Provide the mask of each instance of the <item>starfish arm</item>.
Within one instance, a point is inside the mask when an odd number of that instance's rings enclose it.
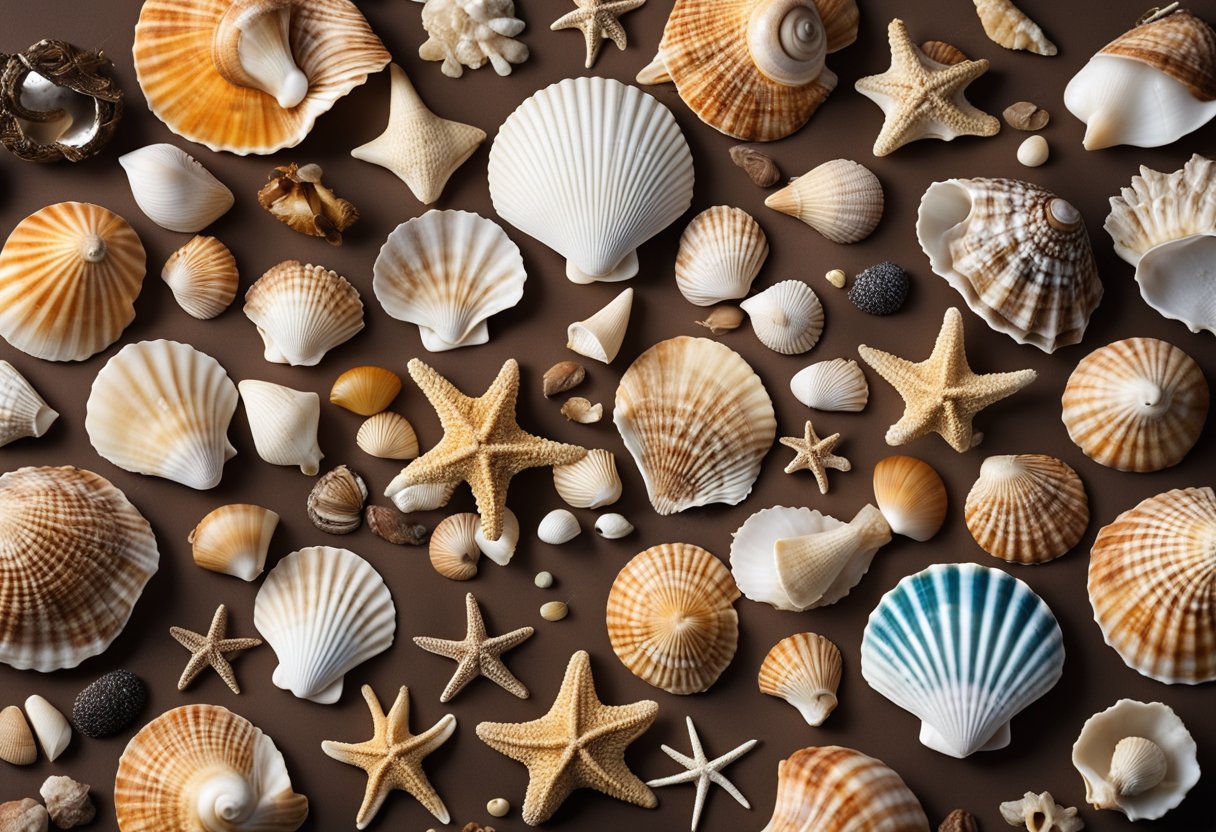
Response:
[[[624,762],[622,748],[612,756],[609,767],[606,767],[584,747],[578,751],[578,768],[584,785],[616,799],[651,809],[657,805],[657,798],[649,787],[628,769]]]
[[[585,22],[581,28],[584,34],[586,54],[585,61],[585,68],[590,69],[594,64],[602,47],[603,39],[603,32],[594,18]]]
[[[237,653],[258,647],[263,643],[261,639],[253,638],[233,638],[231,639],[224,639],[217,642],[216,647],[217,651],[223,654]]]
[[[203,635],[178,627],[174,626],[170,628],[170,635],[180,644],[187,649],[193,652],[201,648],[206,643],[206,639]]]
[[[185,690],[208,664],[205,653],[194,653],[180,676],[178,684],[178,690]]]
[[[736,800],[741,805],[745,808],[750,809],[750,804],[734,784],[720,773],[716,771],[710,771],[707,778],[722,788]]]
[[[215,611],[207,634],[209,639],[222,639],[225,634],[227,623],[227,609],[224,604],[220,604]]]
[[[227,660],[219,651],[216,651],[209,656],[209,663],[230,689],[236,694],[240,694],[240,688],[235,676],[235,673],[231,665]]]
[[[484,644],[489,651],[496,654],[501,654],[521,644],[534,634],[534,627],[526,626],[501,635],[486,639]]]
[[[687,756],[665,744],[662,744],[661,749],[667,756],[681,765],[690,769],[698,767],[700,763],[692,757]]]
[[[488,637],[482,613],[474,595],[466,592],[466,640],[476,643],[482,642]]]
[[[708,764],[716,771],[721,769],[740,758],[753,749],[759,742],[755,739],[751,739],[717,758]]]
[[[609,17],[605,22],[602,28],[603,35],[610,39],[619,50],[625,50],[627,45],[627,36],[625,30],[618,20],[613,17]]]
[[[476,650],[470,650],[459,659],[457,667],[440,697],[440,702],[445,703],[449,701],[455,696],[470,682],[480,674],[480,666]]]
[[[479,673],[518,698],[524,699],[529,697],[529,692],[527,688],[505,665],[499,657],[482,652],[479,656]]]
[[[701,770],[694,768],[688,770],[664,777],[646,781],[646,785],[652,787],[661,787],[691,782],[701,776]]]
[[[697,780],[696,792],[690,829],[694,832],[698,826],[701,815],[703,811],[709,789],[710,779],[705,772]]]
[[[421,636],[416,636],[413,640],[417,646],[427,652],[452,659],[459,660],[465,651],[466,645],[465,641],[458,641]]]

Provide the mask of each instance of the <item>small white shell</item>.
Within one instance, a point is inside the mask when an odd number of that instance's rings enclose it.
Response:
[[[232,192],[187,153],[170,144],[160,143],[146,146],[118,157],[119,162],[125,171],[134,197],[141,210],[155,223],[168,230],[191,233],[198,232],[228,211],[235,201]]]
[[[553,467],[554,485],[559,495],[570,507],[596,509],[616,502],[622,494],[622,484],[617,471],[614,454],[606,450],[592,449],[578,462],[567,465]]]
[[[25,712],[31,727],[48,761],[53,762],[60,756],[70,743],[72,736],[72,728],[64,715],[42,696],[35,694],[28,697],[24,702]]]
[[[457,483],[439,484],[407,484],[403,474],[398,474],[385,489],[384,495],[392,501],[399,511],[407,514],[415,512],[435,510],[447,505],[456,488]]]
[[[252,581],[262,574],[271,540],[280,518],[275,511],[251,504],[228,504],[215,509],[201,519],[188,537],[194,562],[202,568],[234,576],[246,581]]]
[[[538,527],[537,534],[541,541],[553,545],[558,545],[566,543],[578,536],[581,530],[578,520],[572,513],[564,509],[557,509],[548,513],[542,520]]]
[[[800,354],[814,347],[823,331],[824,315],[822,306],[816,293],[805,283],[795,280],[783,281],[744,301],[739,305],[748,315],[754,332],[763,345],[776,352],[787,355]]]
[[[869,393],[867,379],[855,360],[837,358],[810,365],[794,375],[790,383],[790,388],[795,398],[808,407],[823,411],[860,412],[867,406]]]
[[[169,256],[161,272],[161,277],[170,288],[179,306],[192,317],[203,320],[214,318],[223,312],[233,301],[238,287],[239,275],[235,259],[226,246],[216,238],[200,235],[193,238]]]
[[[694,217],[681,235],[675,267],[675,277],[678,289],[687,301],[700,306],[710,306],[723,301],[746,297],[769,252],[767,240],[761,227],[751,215],[741,209],[720,205],[709,208]]]
[[[602,537],[606,539],[618,539],[627,536],[634,530],[634,526],[622,515],[618,513],[608,513],[597,518],[595,525],[595,531]]]
[[[315,366],[329,350],[344,343],[364,328],[363,305],[358,292],[345,278],[320,266],[306,265],[288,259],[269,269],[250,287],[245,296],[244,313],[255,324],[264,343],[264,357],[267,361],[298,366]]]
[[[633,298],[633,288],[625,289],[612,301],[588,319],[570,324],[568,328],[568,339],[567,348],[579,354],[607,364],[614,360],[620,348],[629,322]]]
[[[416,458],[419,453],[419,446],[415,431],[407,419],[399,414],[389,411],[383,411],[368,418],[360,427],[357,433],[356,442],[359,448],[371,456],[388,459],[409,460]]]
[[[506,566],[512,558],[516,550],[520,535],[520,527],[516,515],[508,508],[504,508],[502,519],[502,527],[499,539],[492,541],[488,540],[485,536],[479,519],[474,536],[475,541],[482,554],[500,566]]]
[[[882,218],[884,207],[884,193],[879,180],[869,169],[851,160],[837,159],[822,164],[796,179],[790,184],[766,198],[764,205],[800,220],[834,243],[846,244],[859,242],[871,234]]]
[[[23,437],[41,437],[58,417],[58,412],[49,407],[28,381],[9,362],[0,360],[0,447]]]
[[[318,395],[313,392],[304,392],[269,382],[246,379],[238,384],[257,452],[264,461],[275,465],[298,466],[305,475],[312,476],[318,473],[320,461],[324,456],[317,443],[320,403]]]

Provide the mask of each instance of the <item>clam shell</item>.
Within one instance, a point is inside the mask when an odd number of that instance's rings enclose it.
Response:
[[[49,762],[53,762],[60,756],[70,743],[72,735],[72,728],[64,714],[42,696],[34,693],[26,699],[24,705],[26,716],[42,750]]]
[[[589,318],[569,324],[567,348],[579,354],[607,364],[612,362],[618,353],[628,326],[632,308],[633,290],[630,286],[621,292],[613,300]]]
[[[317,475],[320,460],[324,457],[317,443],[320,402],[316,393],[300,391],[270,382],[246,379],[238,384],[257,453],[263,460],[273,465],[298,466],[306,476]]]
[[[850,522],[833,528],[812,532],[794,537],[777,539],[772,546],[773,569],[781,589],[794,607],[803,610],[833,604],[845,596],[865,575],[876,551],[891,540],[891,530],[879,510],[871,505],[865,505]]]
[[[9,362],[0,360],[0,447],[25,437],[41,437],[59,416],[58,412],[49,407],[28,381]]]
[[[377,366],[363,365],[347,370],[336,379],[331,389],[329,399],[331,403],[362,416],[371,416],[386,409],[400,392],[402,385],[400,377],[388,370]]]
[[[801,611],[800,607],[793,602],[779,580],[773,550],[778,540],[795,538],[809,534],[841,529],[845,524],[837,519],[805,507],[796,508],[777,506],[755,512],[734,532],[730,553],[731,571],[742,593],[751,600],[769,604],[780,610]]]
[[[196,236],[169,256],[161,272],[161,277],[170,288],[179,306],[191,316],[203,320],[214,318],[223,312],[233,301],[238,287],[239,275],[235,259],[226,246],[214,237]]]
[[[769,252],[767,239],[761,227],[752,216],[742,209],[719,205],[701,212],[687,225],[681,236],[675,266],[675,276],[678,289],[687,301],[700,306],[710,306],[724,301],[746,297]]]
[[[272,537],[280,519],[277,513],[269,509],[250,504],[228,504],[215,509],[202,518],[189,535],[188,541],[191,545],[194,562],[204,569],[234,576],[246,581],[253,581],[262,573]]]
[[[430,537],[429,550],[430,561],[436,572],[449,579],[459,581],[469,580],[476,575],[481,554],[476,537],[480,524],[480,519],[476,513],[466,512],[448,516],[436,526]]]
[[[196,160],[180,148],[166,143],[145,146],[120,156],[119,161],[127,176],[135,201],[146,216],[158,225],[172,231],[195,233],[209,225],[229,210],[234,203],[233,193]]]
[[[608,513],[597,518],[594,529],[602,538],[613,540],[625,537],[634,530],[634,526],[622,515],[618,513]]]
[[[568,542],[578,536],[581,532],[581,527],[576,517],[570,512],[564,509],[556,509],[547,513],[538,526],[537,535],[542,542],[552,545],[560,545]]]
[[[1010,562],[1028,564],[1044,563],[1066,554],[1080,541],[1089,523],[1088,499],[1081,480],[1070,466],[1056,458],[1038,453],[988,457],[981,466],[979,477],[968,494],[965,506],[966,525],[979,546],[991,555]]]
[[[800,354],[814,347],[823,331],[824,313],[819,297],[807,284],[797,280],[785,280],[743,301],[740,306],[747,314],[754,332],[761,343],[773,351],[787,355]]]
[[[790,388],[795,398],[808,407],[824,411],[861,412],[868,402],[869,389],[865,376],[855,360],[837,358],[810,365],[794,375],[790,382]]]
[[[405,484],[404,475],[400,474],[389,483],[384,493],[402,513],[409,513],[434,510],[447,505],[456,489],[456,483],[413,484]]]
[[[286,260],[271,268],[250,287],[245,296],[244,313],[257,327],[265,347],[264,357],[269,362],[308,366],[318,364],[327,351],[347,341],[364,328],[363,305],[358,292],[345,278],[320,266],[304,265],[294,260]]]
[[[782,639],[766,654],[759,671],[758,682],[761,693],[781,698],[796,708],[809,725],[816,727],[822,724],[838,704],[837,693],[842,673],[842,659],[839,649],[829,639],[814,633],[804,632]]]
[[[510,509],[504,508],[502,529],[498,539],[491,541],[486,538],[479,518],[474,537],[476,545],[482,554],[500,566],[506,566],[514,555],[520,536],[520,529],[518,518]]]
[[[598,509],[616,502],[622,494],[622,485],[616,466],[615,457],[609,450],[591,449],[580,461],[567,465],[553,467],[554,486],[561,498],[571,507],[580,508]]]
[[[420,452],[417,437],[412,426],[406,418],[394,412],[384,411],[369,417],[360,427],[357,433],[356,440],[358,447],[371,456],[388,459],[407,460],[416,458]]]
[[[310,521],[323,532],[338,535],[354,532],[361,525],[364,506],[368,496],[367,488],[362,478],[346,465],[339,465],[318,479],[307,499],[306,511]]]
[[[948,502],[945,486],[939,474],[927,463],[914,457],[899,455],[884,458],[874,467],[873,486],[876,503],[894,533],[922,542],[929,540],[940,530],[945,520]]]
[[[34,737],[21,709],[17,706],[11,705],[0,710],[0,760],[14,766],[25,766],[34,763],[37,758],[37,747]]]
[[[884,208],[884,194],[880,181],[867,167],[850,160],[838,159],[821,164],[766,198],[765,206],[801,220],[833,243],[848,244],[859,242],[869,236],[881,221]]]

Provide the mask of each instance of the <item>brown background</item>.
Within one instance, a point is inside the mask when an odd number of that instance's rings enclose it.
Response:
[[[1171,471],[1126,475],[1095,465],[1070,443],[1059,418],[1059,398],[1070,370],[1091,349],[1121,337],[1154,335],[1184,347],[1216,379],[1211,335],[1193,335],[1149,310],[1101,227],[1108,201],[1143,163],[1170,172],[1216,137],[1210,126],[1167,148],[1083,151],[1082,126],[1062,107],[1062,87],[1092,53],[1138,18],[1145,0],[1022,1],[1062,49],[1054,59],[1006,51],[987,41],[967,0],[922,3],[864,0],[859,42],[828,60],[841,84],[805,130],[768,148],[789,176],[841,155],[871,166],[886,187],[886,215],[876,234],[855,247],[836,247],[796,221],[763,208],[763,196],[726,157],[732,142],[696,120],[670,87],[650,88],[681,122],[696,162],[695,210],[722,203],[741,206],[761,220],[773,250],[756,286],[799,277],[815,287],[827,311],[827,331],[811,354],[785,358],[763,348],[746,327],[724,338],[756,367],[773,398],[782,435],[799,434],[808,412],[787,391],[791,374],[812,361],[851,355],[861,341],[919,360],[928,354],[945,308],[961,300],[928,266],[913,233],[919,196],[936,178],[1008,175],[1042,183],[1074,202],[1087,219],[1107,293],[1082,344],[1049,356],[992,331],[965,312],[970,358],[979,372],[1035,367],[1039,381],[976,421],[987,438],[980,450],[958,456],[934,435],[901,449],[930,460],[943,475],[953,503],[945,531],[926,545],[898,539],[880,552],[868,576],[838,605],[798,615],[740,600],[741,642],[734,662],[708,694],[675,698],[636,679],[613,657],[602,615],[612,577],[632,554],[661,541],[689,541],[727,557],[732,532],[755,510],[776,504],[809,505],[846,519],[871,498],[872,465],[891,452],[881,437],[902,410],[898,395],[871,372],[871,404],[863,414],[815,414],[820,433],[841,431],[853,473],[832,473],[832,493],[820,498],[809,475],[785,476],[786,448],[770,453],[750,500],[658,518],[610,420],[586,427],[566,422],[539,391],[543,369],[566,357],[564,328],[614,297],[620,286],[570,284],[556,254],[508,226],[531,274],[520,306],[492,318],[490,344],[433,355],[422,350],[415,327],[387,318],[371,293],[371,266],[388,231],[424,210],[391,173],[350,158],[347,151],[380,133],[387,115],[387,72],[340,101],[300,147],[263,158],[217,154],[177,138],[148,113],[132,69],[130,48],[139,2],[45,0],[9,9],[0,48],[13,53],[46,36],[107,51],[126,95],[127,114],[114,141],[97,159],[39,167],[0,153],[0,232],[49,202],[94,201],[119,212],[140,231],[150,259],[135,321],[117,345],[81,364],[46,364],[0,344],[0,355],[13,362],[63,415],[46,437],[0,449],[0,466],[74,463],[108,476],[148,516],[161,546],[161,565],[122,636],[102,655],[73,670],[46,675],[0,667],[0,704],[19,703],[37,691],[67,712],[80,687],[110,668],[129,667],[147,680],[152,693],[143,721],[184,702],[217,702],[249,718],[271,735],[284,753],[296,789],[310,798],[309,830],[352,829],[365,775],[322,756],[321,739],[361,740],[371,727],[357,687],[369,681],[388,704],[397,685],[411,686],[415,730],[451,711],[460,721],[455,737],[428,761],[428,772],[458,824],[481,819],[489,797],[521,804],[526,770],[476,740],[478,720],[527,720],[546,712],[572,651],[589,649],[600,694],[610,704],[652,697],[660,703],[659,721],[631,749],[628,760],[645,780],[676,771],[658,745],[689,749],[683,717],[691,713],[712,756],[755,736],[761,744],[727,772],[753,803],[749,813],[722,793],[710,795],[702,830],[759,829],[773,808],[777,762],[801,746],[840,743],[877,756],[901,773],[935,823],[956,806],[976,812],[988,830],[1003,828],[996,803],[1046,788],[1067,805],[1084,805],[1083,782],[1070,764],[1070,748],[1085,718],[1124,697],[1164,701],[1177,711],[1197,739],[1206,776],[1179,810],[1139,829],[1210,830],[1216,750],[1212,689],[1161,685],[1130,670],[1103,642],[1086,597],[1086,552],[1098,528],[1140,500],[1173,487],[1209,484],[1216,453],[1207,442]],[[165,337],[188,342],[217,357],[235,380],[258,377],[326,394],[335,375],[358,363],[375,362],[405,375],[406,360],[420,355],[472,395],[482,391],[508,356],[523,364],[520,422],[543,435],[616,451],[626,490],[618,508],[638,526],[634,535],[613,543],[590,534],[594,513],[578,512],[587,532],[563,548],[541,545],[532,534],[541,515],[560,504],[545,470],[519,476],[509,499],[527,535],[509,569],[486,562],[474,581],[460,585],[437,577],[422,550],[392,547],[364,530],[336,539],[313,529],[303,510],[312,479],[257,459],[242,409],[230,429],[238,451],[218,489],[207,493],[119,470],[92,451],[83,427],[84,403],[94,375],[123,343]],[[973,545],[959,508],[986,454],[1048,452],[1075,466],[1089,489],[1093,522],[1078,551],[1049,566],[1006,568],[1041,593],[1061,622],[1068,651],[1063,680],[1014,721],[1011,747],[955,761],[919,745],[916,719],[870,690],[859,674],[858,650],[867,614],[899,578],[939,561],[1003,566]],[[340,704],[328,707],[301,701],[271,684],[275,655],[267,645],[238,660],[239,698],[210,673],[182,694],[174,686],[187,655],[166,633],[171,624],[204,629],[217,603],[230,605],[232,634],[253,636],[252,609],[257,586],[195,568],[185,536],[208,510],[234,500],[261,503],[283,514],[270,561],[307,544],[345,545],[370,559],[387,579],[398,608],[394,648],[351,672]],[[209,229],[236,252],[244,286],[286,257],[325,264],[352,279],[366,303],[366,330],[312,369],[270,364],[238,302],[216,321],[198,322],[182,313],[157,275],[166,257],[189,237],[157,228],[137,209],[116,156],[161,140],[186,148],[237,193],[237,205]],[[856,78],[887,68],[886,23],[903,13],[916,40],[944,39],[994,65],[970,90],[971,100],[991,113],[1026,98],[1050,109],[1053,159],[1037,171],[1021,168],[1013,156],[1024,135],[1006,127],[995,138],[916,142],[881,160],[869,154],[881,113],[851,88]],[[520,5],[532,58],[504,79],[487,67],[454,81],[417,58],[420,7],[404,0],[366,0],[364,13],[434,110],[493,132],[523,99],[550,82],[584,73],[581,35],[547,30],[569,2],[526,0]],[[667,336],[701,333],[673,282],[672,265],[684,218],[641,249],[633,318],[623,350],[610,368],[595,364],[579,393],[610,407],[619,375],[640,352]],[[841,646],[847,664],[838,709],[821,729],[807,727],[791,706],[756,692],[756,669],[770,645],[802,629],[823,633]],[[538,635],[509,655],[509,665],[532,690],[531,700],[518,701],[487,681],[475,682],[446,707],[437,701],[454,665],[412,646],[411,635],[462,636],[466,590],[478,594],[493,632],[533,623]],[[340,249],[297,235],[262,212],[252,198],[272,164],[321,162],[330,185],[364,214]],[[131,732],[108,740],[77,739],[57,763],[0,769],[0,800],[34,795],[45,776],[64,772],[93,785],[101,813],[96,829],[113,829],[112,782],[117,760]],[[587,792],[569,799],[549,826],[579,830],[684,829],[694,794],[687,786],[659,790],[660,808],[649,812]],[[914,275],[910,301],[895,318],[864,316],[821,277],[834,266],[853,274],[884,258],[900,262]],[[631,46],[624,54],[607,44],[593,72],[630,80],[655,52],[670,1],[653,0],[624,19]],[[378,495],[399,467],[369,458],[355,448],[356,416],[324,403],[321,430],[325,467],[350,462]],[[492,214],[484,175],[489,141],[456,173],[438,204]],[[436,824],[416,802],[399,793],[382,809],[377,829],[421,830]],[[439,439],[437,419],[409,382],[394,408],[409,416],[426,448]],[[1083,809],[1088,828],[1108,832],[1132,828],[1119,814]],[[538,605],[558,597],[571,603],[571,616],[557,625],[539,620]],[[558,577],[551,591],[534,589],[531,578],[542,568]],[[461,489],[449,510],[470,510],[468,489]],[[522,829],[517,810],[496,828]]]

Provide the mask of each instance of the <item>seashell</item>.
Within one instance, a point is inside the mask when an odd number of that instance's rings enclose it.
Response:
[[[365,510],[365,517],[369,530],[377,536],[394,545],[409,545],[418,546],[427,542],[430,533],[425,525],[411,522],[409,517],[393,508],[375,505],[368,505]]]
[[[616,502],[622,494],[622,484],[617,471],[614,454],[608,450],[592,449],[579,461],[568,465],[552,467],[555,488],[564,502],[575,508],[598,509]]]
[[[552,545],[560,545],[568,542],[578,536],[581,532],[581,527],[576,517],[566,509],[555,509],[547,514],[542,519],[537,530],[538,537],[542,542]]]
[[[0,360],[0,447],[25,437],[41,437],[59,416],[58,412],[49,407],[28,381],[9,362]]]
[[[158,225],[172,231],[195,233],[212,223],[229,210],[235,202],[232,192],[191,156],[175,146],[158,142],[121,155],[119,161],[127,176],[135,201],[146,216]]]
[[[633,298],[633,288],[626,288],[609,303],[588,319],[570,324],[567,331],[568,335],[567,348],[579,354],[607,364],[612,363],[619,351],[629,322]]]
[[[771,141],[790,135],[804,125],[836,86],[837,76],[825,66],[825,56],[851,44],[857,38],[858,10],[853,0],[730,0],[678,0],[669,16],[655,60],[637,75],[638,84],[674,82],[681,98],[701,120],[728,136],[745,141]]]
[[[21,220],[9,235],[0,254],[0,335],[21,352],[50,361],[82,361],[114,343],[134,318],[134,302],[139,293],[145,273],[146,254],[137,234],[120,216],[100,206],[75,201],[50,205]]]
[[[527,275],[518,248],[495,222],[470,212],[431,210],[396,227],[382,247],[373,268],[373,292],[389,316],[418,325],[424,348],[432,352],[485,343],[489,338],[487,318],[516,305],[522,297]]]
[[[560,409],[561,414],[569,420],[582,424],[594,424],[602,420],[603,414],[603,406],[600,402],[593,404],[584,397],[572,397],[563,403]]]
[[[1045,563],[1061,556],[1077,545],[1089,524],[1088,500],[1081,480],[1070,466],[1056,458],[1038,453],[988,457],[981,466],[979,477],[968,494],[965,507],[966,524],[977,544],[989,554],[1009,562],[1029,564]]]
[[[389,370],[376,366],[364,365],[348,369],[336,379],[331,389],[329,399],[331,403],[362,416],[372,416],[386,409],[400,392],[402,385],[401,378]]]
[[[132,672],[120,669],[111,671],[101,676],[82,689],[73,702],[72,721],[76,731],[87,737],[94,739],[110,737],[126,731],[138,718],[147,702],[148,692],[146,684]]]
[[[474,539],[477,547],[481,553],[500,566],[506,566],[512,558],[518,544],[520,533],[520,527],[516,515],[509,509],[504,508],[502,531],[498,539],[493,541],[486,538],[479,518],[474,535]]]
[[[430,511],[446,506],[455,491],[457,483],[412,484],[407,485],[401,473],[389,483],[384,493],[402,513],[408,514],[423,511]]]
[[[1211,488],[1173,489],[1142,501],[1100,530],[1092,547],[1089,566],[1088,589],[1094,615],[1106,641],[1133,670],[1167,684],[1198,684],[1216,679],[1216,570],[1211,554],[1211,542],[1216,536],[1216,496]]]
[[[868,168],[851,160],[837,159],[819,165],[765,199],[765,206],[800,220],[833,243],[848,244],[859,242],[870,236],[881,220],[884,208],[884,192],[878,179]]]
[[[878,760],[851,749],[837,746],[803,748],[779,763],[776,805],[771,819],[761,832],[911,832],[929,832],[928,820],[920,803],[897,773]]]
[[[993,42],[1011,50],[1026,50],[1043,56],[1055,56],[1058,51],[1057,46],[1048,39],[1039,26],[1009,0],[973,0],[976,10],[986,34]]]
[[[825,279],[833,286],[838,289],[844,288],[846,281],[846,275],[843,269],[836,268],[830,270],[825,273]]]
[[[633,531],[634,527],[624,516],[617,513],[608,513],[597,518],[594,529],[602,538],[613,540],[625,537]]]
[[[72,735],[72,730],[69,722],[62,712],[40,695],[32,694],[24,702],[25,714],[43,752],[49,762],[53,762],[60,756],[70,743]]]
[[[101,456],[124,470],[165,478],[201,490],[213,488],[221,481],[224,463],[237,453],[226,434],[237,404],[237,390],[220,364],[213,358],[189,345],[165,339],[128,344],[108,360],[93,382],[86,406],[85,426],[91,443]]]
[[[861,645],[861,675],[876,691],[921,719],[920,743],[957,759],[1010,744],[1010,719],[1052,688],[1062,675],[1064,652],[1060,628],[1048,607],[1026,584],[996,569],[968,563],[935,565],[903,579],[884,596],[870,616]]]
[[[343,232],[359,219],[359,212],[353,204],[339,197],[322,183],[323,171],[319,165],[311,164],[300,166],[293,162],[273,169],[266,184],[257,193],[258,204],[274,217],[295,231],[309,236],[325,238],[330,245],[341,245]]]
[[[660,342],[640,355],[626,371],[617,389],[613,420],[644,479],[651,503],[659,514],[668,515],[692,507],[718,502],[736,505],[750,493],[762,460],[776,437],[776,421],[770,399],[759,377],[742,357],[722,344],[707,339],[682,336]]]
[[[469,580],[476,575],[481,552],[475,536],[480,526],[480,518],[476,513],[466,512],[448,516],[436,526],[431,535],[429,547],[430,561],[436,572],[449,579],[459,581]]]
[[[348,534],[358,529],[362,521],[364,505],[368,496],[367,488],[362,478],[346,465],[339,465],[318,479],[307,499],[306,511],[310,521],[321,531],[335,535]]]
[[[513,0],[488,0],[482,3],[471,0],[423,0],[422,21],[429,38],[419,47],[419,56],[426,61],[442,61],[441,71],[448,77],[457,78],[462,76],[464,68],[479,69],[488,59],[498,76],[508,76],[512,70],[512,65],[526,61],[529,55],[528,47],[516,38],[526,24],[516,17]]]
[[[675,266],[675,276],[678,289],[685,299],[698,306],[711,306],[723,301],[744,298],[750,292],[752,284],[768,256],[769,246],[763,230],[753,217],[742,209],[719,205],[701,212],[690,222],[681,235]]]
[[[1198,781],[1200,774],[1196,743],[1182,721],[1171,708],[1159,702],[1147,703],[1121,698],[1115,705],[1090,717],[1084,725],[1072,749],[1072,761],[1085,782],[1088,802],[1096,808],[1121,811],[1132,821],[1158,819],[1180,804],[1187,793]]]
[[[526,99],[504,122],[491,148],[488,166],[489,188],[495,211],[510,224],[558,252],[566,261],[566,277],[578,283],[626,280],[638,272],[637,248],[683,214],[691,204],[693,175],[691,153],[673,116],[658,100],[618,81],[595,76],[561,80]]]
[[[734,534],[730,552],[730,562],[732,573],[742,593],[749,599],[769,604],[781,610],[801,611],[791,600],[778,579],[773,550],[777,540],[796,538],[803,535],[837,529],[845,525],[841,521],[805,507],[795,508],[777,506],[754,512]]]
[[[1022,826],[1033,832],[1078,832],[1084,828],[1085,824],[1078,816],[1078,810],[1074,807],[1065,807],[1057,803],[1049,791],[1037,794],[1027,791],[1021,799],[999,803],[999,810],[1003,819],[1009,826]]]
[[[929,540],[940,530],[945,520],[948,502],[946,488],[940,476],[932,466],[921,460],[910,456],[896,455],[884,459],[876,464],[873,475],[873,487],[876,503],[894,533],[922,542]]]
[[[738,617],[733,604],[740,594],[726,566],[715,555],[690,543],[675,543],[655,545],[635,556],[622,568],[613,582],[607,601],[607,631],[616,656],[638,678],[670,693],[681,695],[702,692],[710,688],[734,658],[738,640]]]
[[[865,505],[851,521],[832,528],[815,531],[794,537],[777,539],[772,545],[772,567],[782,591],[796,609],[803,610],[833,604],[845,596],[867,571],[875,553],[891,539],[891,530],[879,510],[871,505]]]
[[[814,347],[822,333],[824,322],[823,309],[818,297],[808,285],[798,280],[785,280],[743,301],[740,306],[749,318],[754,332],[761,343],[773,351],[787,355],[800,354]]]
[[[161,277],[170,288],[179,306],[191,316],[201,320],[211,319],[221,314],[234,300],[238,286],[239,275],[235,259],[227,247],[215,237],[196,236],[169,256],[161,272]]]
[[[790,381],[790,388],[795,398],[808,407],[824,411],[861,412],[868,402],[869,389],[865,376],[855,360],[837,358],[812,364],[795,374]]]
[[[216,508],[199,521],[188,537],[194,562],[204,569],[234,576],[246,581],[254,581],[263,571],[270,543],[280,518],[275,511],[252,504],[230,504]]]
[[[1075,207],[1040,186],[1008,179],[955,179],[932,183],[921,199],[916,234],[934,272],[944,278],[992,329],[1007,334],[1020,344],[1032,344],[1046,352],[1079,342],[1103,293],[1083,219]]]
[[[1117,470],[1145,472],[1164,469],[1180,462],[1200,438],[1208,411],[1209,389],[1201,369],[1191,357],[1173,344],[1150,338],[1131,338],[1109,344],[1092,352],[1079,363],[1070,376],[1062,398],[1062,418],[1071,439],[1094,461]]]
[[[325,458],[317,443],[319,416],[319,398],[316,393],[300,391],[270,382],[247,379],[238,384],[257,453],[265,461],[274,465],[297,466],[307,477],[318,474],[320,460]]]
[[[559,621],[567,617],[569,613],[569,607],[565,602],[559,601],[551,601],[541,605],[539,612],[542,618],[547,621],[554,622]]]
[[[566,392],[582,383],[586,376],[585,368],[576,361],[564,360],[550,367],[543,376],[543,395],[547,398]]]
[[[766,655],[760,667],[758,681],[761,693],[783,699],[796,708],[808,724],[814,727],[820,726],[837,706],[837,692],[842,676],[842,657],[836,645],[826,638],[817,634],[807,632],[793,635],[779,641]]]
[[[755,185],[762,188],[767,188],[776,184],[781,178],[780,171],[775,162],[767,155],[752,147],[741,145],[736,145],[730,148],[729,153],[731,160],[746,173]]]
[[[921,43],[919,47],[926,57],[945,66],[951,66],[969,60],[968,56],[952,44],[936,40],[929,40]]]
[[[1159,15],[1123,34],[1100,50],[1068,83],[1063,100],[1068,110],[1087,125],[1083,145],[1089,151],[1122,144],[1143,147],[1165,146],[1198,129],[1216,116],[1216,32],[1204,21],[1185,10],[1172,11],[1172,6]]]
[[[90,787],[67,776],[51,776],[44,781],[39,790],[40,795],[46,803],[52,823],[59,829],[69,829],[91,823],[96,815],[96,809],[89,796]]]
[[[45,832],[49,827],[49,814],[44,806],[29,797],[0,803],[0,823],[4,823],[6,827],[15,829],[19,832]]]
[[[294,792],[282,754],[271,738],[250,722],[218,705],[190,704],[169,710],[147,724],[129,741],[119,761],[114,790],[115,811],[120,832],[162,832],[173,829],[205,829],[232,832],[293,832],[303,824],[308,814],[308,799]]]
[[[733,331],[741,325],[746,316],[742,309],[735,306],[726,305],[716,307],[710,311],[705,320],[695,321],[696,324],[709,330],[712,335],[716,336]]]
[[[13,704],[0,710],[0,759],[12,765],[23,766],[33,764],[37,758],[37,746],[30,728],[20,708]]]
[[[356,439],[358,447],[371,456],[388,459],[408,460],[416,458],[419,453],[418,441],[413,428],[406,418],[394,412],[384,411],[369,417],[359,428]]]
[[[342,692],[344,675],[359,664],[387,649],[392,644],[396,627],[394,602],[379,573],[365,559],[346,549],[321,546],[301,549],[284,556],[267,576],[255,599],[254,625],[274,650],[279,662],[272,676],[275,685],[299,697],[323,704],[336,703]]]
[[[327,351],[347,341],[363,329],[363,305],[358,292],[345,278],[320,266],[304,265],[288,259],[269,269],[246,292],[243,312],[256,325],[265,347],[264,357],[267,361],[301,366],[315,366]]]

